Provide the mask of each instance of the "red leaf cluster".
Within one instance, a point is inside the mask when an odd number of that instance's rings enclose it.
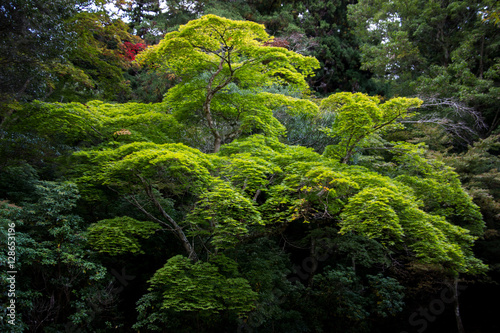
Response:
[[[127,41],[120,45],[121,50],[124,52],[124,56],[127,60],[131,61],[135,60],[136,55],[140,52],[144,50],[146,48],[146,44],[142,43],[137,43],[135,44]]]

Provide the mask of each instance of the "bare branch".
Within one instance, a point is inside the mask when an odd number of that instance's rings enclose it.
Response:
[[[157,218],[146,210],[138,201],[136,197],[134,195],[130,195],[128,196],[124,196],[125,200],[126,200],[130,203],[136,207],[149,217],[152,221],[154,221],[163,225],[170,231],[174,231],[174,228],[167,223]]]
[[[470,137],[478,134],[477,132],[488,128],[480,112],[473,108],[468,106],[464,103],[453,98],[439,98],[432,96],[416,96],[425,102],[418,108],[424,112],[419,112],[412,117],[400,120],[399,123],[408,124],[426,124],[424,123],[434,124],[443,127],[445,131],[467,142],[470,142]],[[469,118],[469,122],[464,121]]]

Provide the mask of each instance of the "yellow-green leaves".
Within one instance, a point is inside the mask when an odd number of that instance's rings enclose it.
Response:
[[[432,215],[422,210],[417,199],[401,184],[394,182],[395,186],[387,187],[367,187],[349,199],[348,204],[343,208],[340,234],[347,234],[351,232],[377,240],[387,247],[397,248],[404,245],[411,249],[420,262],[441,265],[450,269],[452,273],[465,272],[472,268],[469,262],[471,256],[469,250],[475,238],[469,234],[469,231],[446,221],[445,217],[437,215]]]
[[[315,58],[304,56],[284,48],[270,46],[265,43],[272,38],[265,32],[264,26],[248,21],[235,21],[211,15],[206,15],[183,26],[178,31],[167,34],[159,44],[148,49],[137,58],[142,62],[151,64],[182,79],[180,83],[166,94],[166,100],[178,118],[190,119],[203,117],[214,139],[213,151],[218,152],[223,141],[231,141],[240,134],[259,131],[271,136],[283,134],[284,128],[273,116],[273,110],[282,105],[292,109],[292,113],[315,113],[317,108],[312,102],[302,102],[277,94],[261,93],[274,85],[285,85],[298,92],[307,92],[308,88],[306,80],[320,64]]]
[[[112,141],[122,142],[149,141],[160,143],[172,142],[180,127],[174,118],[167,111],[165,104],[151,104],[133,103],[115,104],[105,103],[101,101],[92,101],[85,104],[77,103],[45,103],[36,101],[25,105],[18,113],[21,119],[14,127],[26,128],[42,136],[51,137],[57,137],[59,143],[74,145],[81,143]]]
[[[208,262],[198,262],[194,263],[185,257],[178,255],[169,259],[165,265],[155,273],[153,277],[148,281],[151,286],[148,290],[154,293],[159,292],[162,296],[162,308],[176,312],[187,311],[195,311],[203,313],[215,313],[225,310],[235,311],[239,316],[255,308],[254,303],[258,294],[252,290],[247,280],[241,277],[233,270],[227,271],[228,265],[224,263],[231,260],[227,258],[223,260],[215,260],[215,264]]]
[[[140,62],[157,65],[180,76],[188,75],[189,76],[196,75],[205,70],[216,70],[222,58],[224,76],[234,76],[243,82],[258,85],[274,80],[290,82],[306,89],[307,85],[303,78],[313,74],[313,69],[319,66],[317,60],[311,57],[306,57],[283,48],[273,47],[264,44],[272,38],[267,34],[263,25],[248,21],[237,21],[211,15],[207,15],[181,26],[178,31],[167,34],[159,44],[151,47],[137,57]]]
[[[429,160],[424,157],[424,148],[420,145],[413,145],[406,143],[395,146],[398,148],[403,148],[402,152],[397,154],[394,160],[397,162],[397,174],[396,179],[401,182],[412,188],[417,196],[422,200],[426,211],[436,215],[444,216],[450,222],[458,225],[467,229],[475,236],[481,236],[485,226],[479,209],[472,199],[462,187],[458,175],[452,168],[437,160]]]
[[[138,221],[132,218],[124,216],[111,219],[102,220],[92,225],[88,228],[88,241],[91,246],[100,252],[108,253],[111,255],[117,255],[127,253],[144,253],[141,249],[138,238],[147,239],[158,230],[162,228],[156,223],[145,221]]]
[[[350,93],[344,92],[331,95],[322,101],[320,107],[322,110],[335,113],[336,118],[332,128],[324,130],[328,135],[340,138],[340,142],[334,150],[334,156],[342,160],[343,164],[349,162],[357,147],[362,147],[364,142],[369,136],[395,125],[398,120],[409,116],[412,108],[418,107],[422,104],[421,100],[414,98],[394,98],[382,104],[379,98],[374,96],[370,96],[360,93]]]
[[[146,186],[153,186],[176,194],[188,191],[199,193],[208,186],[211,177],[208,168],[211,168],[211,162],[208,156],[193,148],[188,147],[182,144],[165,144],[161,145],[143,142],[139,142],[120,146],[119,148],[100,151],[82,152],[76,155],[87,156],[98,165],[98,170],[94,170],[94,178],[103,184],[112,186],[126,193],[132,193],[137,190],[132,184],[138,185],[140,189]]]
[[[201,195],[194,208],[187,216],[185,222],[191,224],[192,230],[191,235],[210,235],[213,237],[212,244],[219,248],[226,248],[233,247],[236,243],[249,233],[248,226],[263,224],[261,217],[254,204],[251,200],[239,193],[223,182],[219,181],[215,181],[209,190]]]
[[[263,188],[269,184],[268,177],[283,171],[275,164],[271,162],[247,153],[230,156],[231,158],[226,159],[220,173],[223,178],[228,180],[236,187],[247,193],[251,196],[255,195],[256,191]]]

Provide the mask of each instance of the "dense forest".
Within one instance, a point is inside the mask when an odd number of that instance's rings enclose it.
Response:
[[[428,332],[500,332],[497,301],[500,296],[500,6],[497,0],[266,0],[1,0],[0,5],[0,146],[1,332],[393,332],[397,333]]]

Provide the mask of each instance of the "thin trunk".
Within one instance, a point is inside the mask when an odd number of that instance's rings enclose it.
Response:
[[[457,332],[460,333],[465,333],[465,329],[464,329],[460,314],[459,304],[459,300],[458,298],[459,294],[458,289],[458,277],[453,280],[453,281],[449,283],[450,290],[452,291],[453,295],[453,303],[454,311],[457,327]]]
[[[499,118],[500,112],[498,111],[497,111],[493,120],[491,124],[487,133],[486,132],[486,136],[490,136],[494,128],[495,129],[497,127],[497,123],[498,125],[500,119]]]
[[[313,285],[315,273],[317,269],[318,263],[315,255],[316,243],[316,239],[313,237],[311,237],[311,242],[310,257],[312,261],[311,263],[312,265],[310,273],[308,279],[308,285],[309,287],[313,287]]]
[[[203,106],[203,111],[205,118],[214,138],[214,148],[213,152],[216,153],[220,150],[221,142],[222,144],[222,139],[220,134],[216,128],[211,113],[211,102],[214,95],[213,91],[208,90],[207,96]]]
[[[198,257],[196,253],[194,248],[187,238],[181,227],[169,216],[158,201],[153,197],[155,196],[151,196],[152,200],[153,200],[155,205],[159,210],[162,215],[169,220],[169,221],[172,225],[174,230],[174,232],[181,241],[182,244],[188,254],[188,258],[194,261],[194,262],[198,261]]]
[[[342,161],[343,164],[348,164],[350,159],[352,155],[352,150],[349,150],[345,156],[344,157]]]
[[[12,116],[14,109],[10,108],[8,108],[8,111],[6,111],[0,121],[0,129],[2,129],[5,123],[6,123],[10,116]],[[3,133],[0,137],[0,139],[3,139],[5,135],[5,133]]]
[[[182,229],[176,222],[164,209],[158,201],[155,196],[153,192],[151,187],[143,177],[139,175],[137,175],[141,180],[145,188],[147,196],[152,200],[154,205],[158,209],[161,214],[170,224],[172,226],[173,232],[180,240],[188,255],[188,258],[194,261],[198,261],[198,257],[192,244],[190,243]]]
[[[450,55],[449,51],[445,38],[444,28],[443,27],[444,23],[443,21],[438,29],[438,30],[436,38],[438,42],[440,42],[441,45],[443,50],[443,65],[444,67],[448,67],[448,66]]]
[[[261,193],[261,192],[260,188],[259,190],[257,190],[253,198],[253,201],[256,202],[258,197]]]
[[[219,151],[222,143],[221,137],[222,136],[219,135],[215,136],[214,143],[214,148],[213,152],[216,153]]]
[[[485,40],[484,33],[481,40],[480,61],[479,68],[479,78],[482,79],[483,79],[483,74],[484,70],[483,66],[484,48]]]
[[[20,98],[25,91],[28,87],[30,83],[32,78],[28,78],[21,88],[16,94],[16,97],[19,98]]]
[[[215,79],[221,72],[223,68],[224,63],[226,60],[223,56],[219,63],[218,67],[216,71],[209,80],[207,87],[207,93],[205,101],[203,105],[203,112],[206,119],[209,127],[214,137],[214,148],[213,152],[216,153],[219,151],[222,143],[222,138],[215,126],[215,124],[212,118],[211,109],[211,104],[212,100],[216,93],[229,84],[233,79],[232,75],[235,71],[231,71],[231,76],[229,77],[214,88],[212,88],[213,83]]]

